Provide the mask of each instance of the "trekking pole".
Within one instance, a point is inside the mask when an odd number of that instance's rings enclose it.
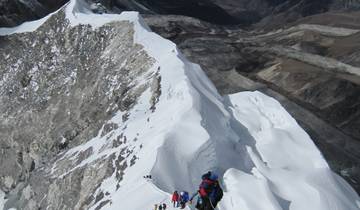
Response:
[[[215,208],[212,203],[210,197],[209,200],[211,207],[215,210]]]

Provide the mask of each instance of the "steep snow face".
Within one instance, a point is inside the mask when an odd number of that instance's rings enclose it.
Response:
[[[247,147],[255,166],[250,174],[239,170],[233,169],[228,170],[224,176],[224,181],[228,191],[225,200],[222,204],[223,208],[228,209],[277,209],[294,209],[298,210],[305,209],[313,210],[322,209],[359,209],[359,198],[353,191],[350,186],[328,168],[327,164],[309,137],[296,122],[281,106],[277,101],[258,92],[244,92],[228,96],[233,105],[232,109],[235,118],[246,127],[256,142],[255,148]],[[261,203],[252,196],[255,194],[265,199]]]
[[[81,90],[77,83],[91,78],[80,76],[89,72],[101,72],[93,75],[97,78],[93,85],[104,84],[96,92],[101,99],[102,105],[98,113],[107,113],[99,119],[99,126],[94,126],[95,135],[81,135],[84,131],[80,130],[74,141],[49,159],[49,163],[35,169],[25,183],[13,190],[10,187],[6,189],[10,196],[5,208],[34,209],[38,208],[61,209],[127,209],[140,210],[152,208],[155,203],[165,202],[170,206],[168,194],[175,190],[195,191],[200,181],[200,175],[209,170],[215,171],[221,175],[225,193],[219,208],[223,210],[244,209],[258,209],[263,210],[278,209],[301,210],[305,209],[328,210],[336,209],[351,210],[359,209],[359,197],[343,180],[332,173],[324,159],[309,137],[289,114],[274,100],[258,92],[247,92],[221,97],[198,65],[188,62],[178,51],[173,43],[151,32],[137,13],[130,12],[119,15],[98,15],[92,14],[82,6],[81,1],[72,0],[68,5],[57,13],[44,19],[44,25],[49,21],[56,24],[65,24],[65,28],[58,33],[77,34],[79,39],[92,39],[92,31],[107,40],[101,43],[100,52],[91,58],[98,60],[92,63],[97,69],[88,67],[83,71],[79,68],[70,83],[64,84],[66,90],[58,93],[68,100],[77,95],[72,92],[91,91],[90,86]],[[70,118],[76,118],[77,109],[72,106],[65,110],[75,114]],[[32,29],[45,30],[47,26],[34,24]],[[70,47],[67,52],[73,57],[78,52]],[[24,66],[13,66],[12,72],[21,71]],[[153,180],[144,180],[143,175],[152,174]],[[2,29],[3,34],[13,34],[7,29]],[[16,200],[16,190],[20,190],[20,197]],[[68,71],[62,72],[58,69],[62,81],[61,73],[68,75]],[[40,69],[33,69],[34,73],[39,73]],[[96,64],[105,61],[104,66]],[[60,143],[68,141],[60,138]],[[125,85],[125,90],[119,88]],[[25,30],[18,28],[18,32]],[[87,116],[86,112],[80,116]]]

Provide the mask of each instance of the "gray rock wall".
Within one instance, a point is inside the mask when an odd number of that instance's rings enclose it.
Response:
[[[6,193],[7,200],[6,208],[15,207],[19,209],[85,209],[99,202],[108,202],[103,199],[105,192],[95,193],[102,180],[116,173],[120,183],[122,178],[123,170],[129,166],[132,150],[126,148],[126,141],[122,141],[120,137],[115,136],[110,141],[119,142],[109,145],[115,147],[122,145],[121,156],[112,155],[97,159],[89,165],[77,166],[94,152],[91,147],[71,158],[63,155],[70,149],[86,142],[96,136],[104,136],[118,126],[105,123],[120,110],[125,115],[136,103],[139,96],[150,86],[158,83],[160,79],[155,73],[149,70],[153,65],[154,60],[148,56],[140,45],[134,43],[133,37],[134,33],[133,25],[128,21],[109,23],[95,30],[89,25],[82,25],[71,27],[65,17],[64,11],[60,11],[49,19],[37,31],[0,37],[0,109],[0,189]],[[161,93],[155,86],[151,89],[155,94],[151,102],[155,110],[156,98]],[[146,78],[141,85],[136,81],[138,77]]]

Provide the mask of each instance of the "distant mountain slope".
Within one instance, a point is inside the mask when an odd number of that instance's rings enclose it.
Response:
[[[276,22],[280,24],[291,22],[303,17],[335,10],[347,10],[360,9],[360,1],[338,0],[319,0],[315,1],[311,0],[184,0],[180,1],[172,0],[108,0],[95,2],[102,2],[110,11],[115,9],[126,10],[135,10],[147,14],[172,14],[188,16],[198,18],[212,23],[229,25],[238,24],[247,26],[261,21],[264,26],[269,23]]]
[[[260,22],[263,27],[270,28],[274,25],[279,25],[295,21],[300,18],[329,11],[348,11],[360,9],[360,0],[319,0],[315,1],[311,0],[217,0],[117,0],[83,0],[92,6],[94,11],[101,12],[118,13],[122,11],[138,11],[143,14],[168,14],[183,15],[198,18],[212,23],[228,25],[237,25],[248,26],[252,24]],[[13,26],[28,20],[38,19],[55,10],[69,0],[62,0],[58,1],[50,0],[0,0],[0,26]],[[101,9],[96,9],[100,5]]]
[[[15,26],[26,21],[38,19],[43,17],[59,8],[69,0],[0,0],[0,27],[11,26]]]

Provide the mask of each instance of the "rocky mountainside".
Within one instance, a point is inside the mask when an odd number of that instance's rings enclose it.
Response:
[[[115,155],[93,162],[91,167],[80,168],[61,179],[53,179],[64,173],[69,173],[76,163],[65,161],[62,156],[56,156],[75,146],[83,144],[90,139],[98,135],[103,136],[118,126],[112,123],[104,124],[117,112],[123,112],[123,122],[127,119],[126,112],[132,107],[142,93],[150,86],[154,92],[153,103],[156,103],[158,76],[149,70],[154,61],[144,51],[142,46],[135,44],[133,40],[134,32],[133,25],[126,21],[105,25],[95,31],[90,25],[71,26],[65,18],[65,11],[63,10],[48,19],[36,32],[16,34],[11,36],[0,37],[1,71],[0,94],[1,114],[0,118],[1,152],[0,161],[2,169],[0,173],[0,188],[7,193],[12,192],[7,205],[19,209],[37,209],[41,206],[52,206],[57,209],[79,209],[89,205],[93,201],[85,196],[94,191],[102,180],[110,176],[116,170],[121,180],[120,167],[124,169],[127,165],[112,166]],[[77,162],[87,158],[94,152],[90,149],[80,153]],[[123,153],[129,156],[133,153],[133,149],[124,148]],[[56,170],[56,174],[50,174],[57,160],[59,165]],[[66,194],[61,200],[55,199],[62,194]],[[148,78],[142,81],[134,80],[141,77]],[[42,200],[48,192],[48,200]],[[118,142],[113,144],[121,144],[121,137]],[[82,188],[82,183],[87,186]]]
[[[123,113],[119,121],[126,122],[129,117],[128,111],[132,109],[139,98],[146,90],[149,95],[150,114],[158,99],[160,78],[153,67],[155,59],[149,57],[141,45],[134,43],[135,29],[129,18],[116,17],[117,22],[106,24],[107,19],[99,24],[102,26],[95,30],[96,25],[77,24],[64,8],[50,17],[39,27],[38,23],[31,23],[25,26],[23,32],[8,36],[0,36],[1,76],[0,87],[1,120],[0,127],[1,150],[0,163],[2,169],[0,173],[0,188],[7,194],[4,208],[29,209],[49,208],[56,209],[85,209],[103,199],[93,195],[101,182],[115,173],[118,181],[122,180],[123,172],[128,166],[134,164],[136,157],[133,153],[139,148],[126,146],[126,136],[117,136],[109,146],[115,148],[122,147],[120,156],[113,154],[94,160],[91,165],[78,166],[83,161],[89,159],[96,148],[92,147],[78,153],[75,161],[70,157],[64,157],[65,153],[75,146],[84,145],[92,138],[105,136],[114,129],[118,129],[119,125],[108,121],[117,113]],[[35,25],[40,28],[34,32],[25,32]],[[100,206],[107,202],[103,201]]]

